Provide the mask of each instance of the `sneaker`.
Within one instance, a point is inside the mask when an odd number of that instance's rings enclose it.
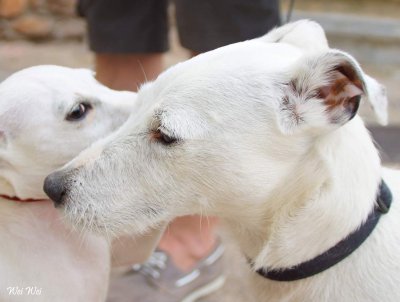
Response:
[[[224,247],[220,242],[211,253],[199,262],[194,269],[186,273],[180,271],[173,263],[167,254],[163,251],[157,250],[153,253],[145,264],[139,265],[134,265],[131,271],[117,278],[111,280],[109,294],[107,302],[193,302],[212,293],[222,287],[225,281],[225,277],[223,274],[223,262],[222,258],[224,251]]]

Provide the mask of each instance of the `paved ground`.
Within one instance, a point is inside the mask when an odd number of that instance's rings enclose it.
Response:
[[[74,67],[92,67],[92,58],[86,47],[83,43],[67,43],[59,44],[55,43],[47,44],[33,44],[19,41],[21,42],[4,43],[0,45],[0,81],[13,72],[26,67],[39,64],[56,64]],[[366,118],[376,140],[383,148],[383,159],[389,163],[400,163],[400,142],[399,138],[400,112],[400,89],[397,88],[400,81],[400,70],[399,66],[391,64],[382,64],[378,61],[374,61],[368,62],[368,60],[362,64],[368,72],[387,86],[391,100],[390,113],[392,120],[390,127],[386,128],[377,127],[370,110],[364,105],[362,113]],[[226,256],[228,281],[223,290],[208,298],[201,301],[203,302],[235,302],[252,301],[247,293],[247,286],[243,282],[244,266],[246,265],[228,241],[228,252]],[[179,61],[183,60],[187,57],[187,53],[182,49],[177,46],[175,32],[172,36],[174,42],[172,52],[166,56],[166,66],[169,66]],[[354,45],[349,44],[347,50],[351,52],[357,57],[352,51]],[[380,51],[378,46],[376,51]],[[355,52],[359,51],[355,48]]]

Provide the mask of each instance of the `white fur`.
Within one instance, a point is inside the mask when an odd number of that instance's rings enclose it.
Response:
[[[82,69],[74,69],[52,66],[40,66],[23,70],[13,75],[0,84],[0,194],[23,198],[47,198],[42,189],[44,177],[53,170],[61,167],[94,141],[107,135],[121,125],[134,105],[135,94],[128,92],[117,92],[108,89],[96,82],[91,71]],[[110,264],[110,255],[109,246],[104,238],[93,235],[83,235],[65,224],[50,201],[43,201],[28,203],[20,203],[0,198],[0,301],[43,301],[47,302],[60,301],[70,302],[93,301],[104,301],[107,293]],[[66,116],[76,102],[87,102],[93,107],[82,121],[65,121]],[[40,290],[34,293],[28,290]]]
[[[93,146],[103,150],[99,157],[84,166],[74,168],[79,156],[64,168],[65,176],[60,185],[66,185],[64,211],[74,224],[102,233],[117,234],[129,230],[141,232],[180,215],[200,213],[220,216],[226,223],[243,254],[255,261],[255,268],[286,268],[308,260],[326,251],[362,224],[374,206],[378,184],[383,177],[395,194],[392,209],[383,217],[367,241],[351,255],[335,266],[315,276],[295,282],[280,282],[265,280],[254,273],[254,282],[259,301],[344,301],[349,302],[400,301],[398,286],[400,279],[400,239],[399,172],[382,169],[378,153],[360,117],[356,116],[349,121],[351,115],[339,105],[330,111],[315,91],[331,83],[332,69],[341,64],[349,66],[361,81],[365,100],[371,102],[384,122],[386,100],[383,91],[365,75],[352,57],[340,51],[329,49],[322,29],[314,22],[300,21],[277,29],[265,37],[220,48],[169,69],[154,82],[142,87],[138,94],[139,107],[118,131]],[[179,140],[174,144],[165,146],[160,139],[160,131]],[[89,148],[82,156],[92,153]]]

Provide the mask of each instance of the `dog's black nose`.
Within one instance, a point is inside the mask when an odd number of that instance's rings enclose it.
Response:
[[[60,207],[63,203],[63,197],[66,193],[66,189],[64,179],[64,173],[58,171],[53,173],[46,177],[44,184],[44,188],[43,186],[44,191],[54,203],[55,207]]]

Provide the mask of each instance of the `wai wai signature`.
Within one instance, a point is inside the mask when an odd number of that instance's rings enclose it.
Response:
[[[40,296],[42,292],[42,288],[39,288],[35,286],[20,287],[18,286],[9,286],[8,288],[7,286],[7,291],[10,296],[21,296],[25,295],[30,296]]]

